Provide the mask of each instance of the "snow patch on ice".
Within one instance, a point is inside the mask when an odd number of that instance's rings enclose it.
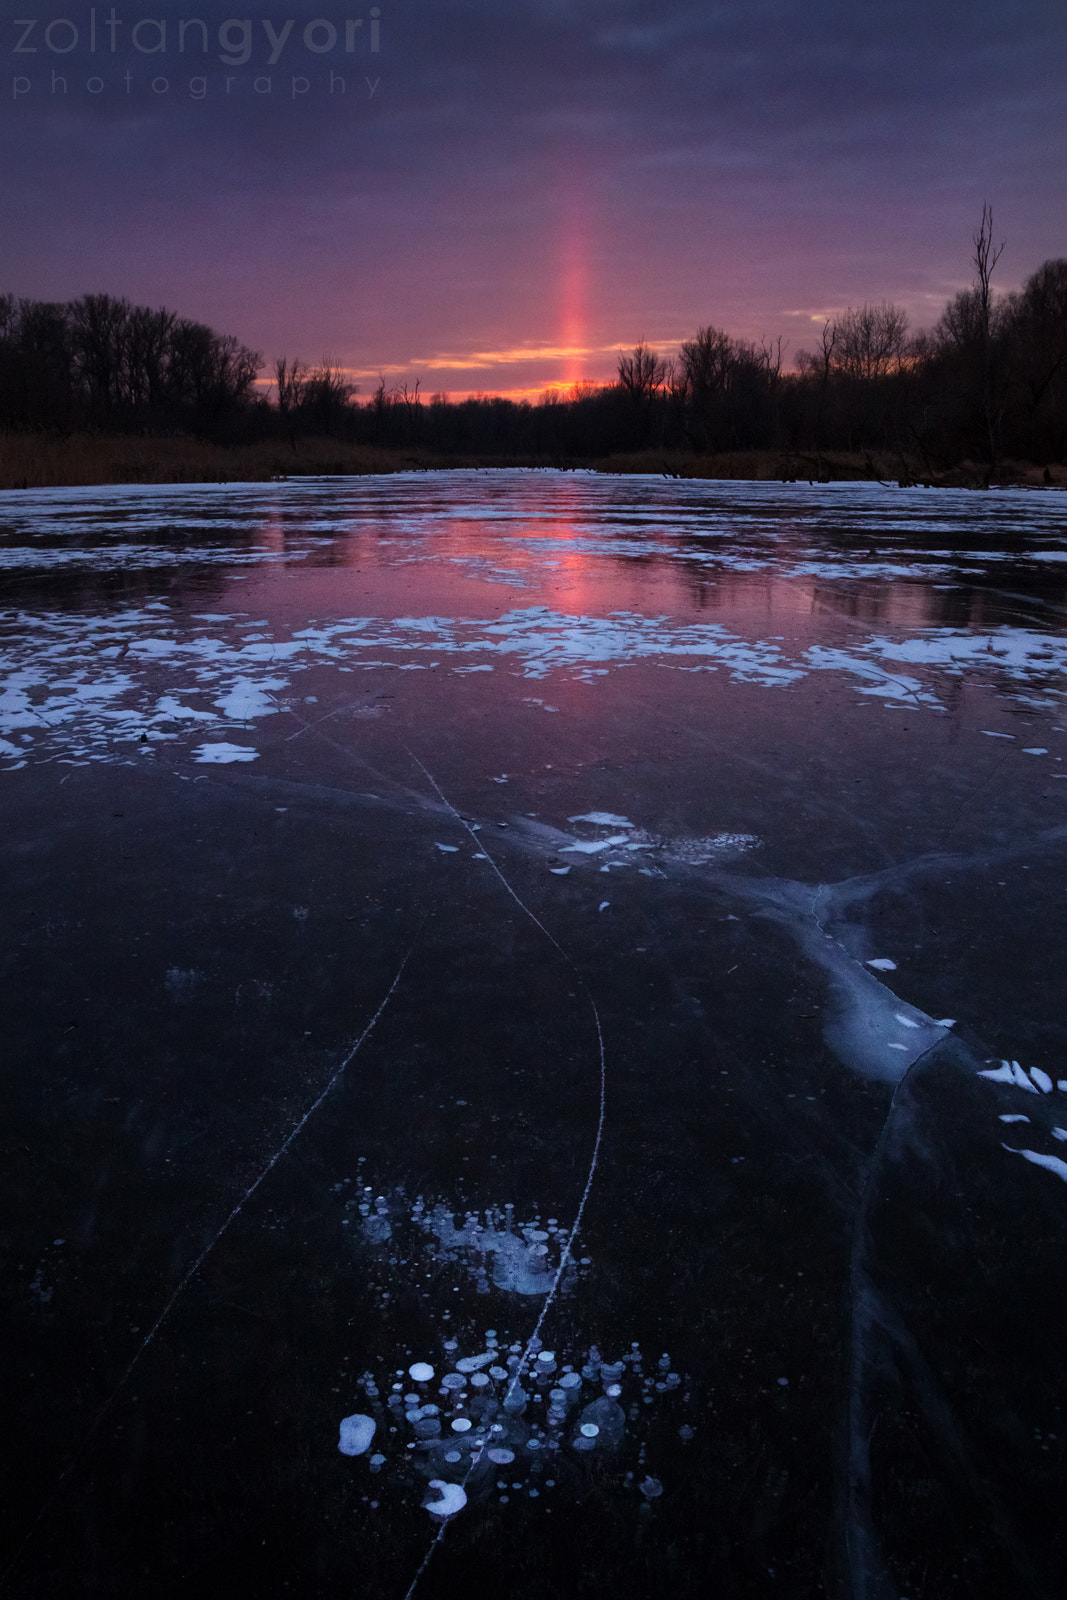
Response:
[[[603,811],[592,811],[587,813],[568,817],[569,822],[578,822],[582,821],[601,826],[630,828],[635,825],[626,817]]]
[[[628,842],[628,834],[616,834],[602,840],[590,841],[575,841],[562,847],[562,852],[570,852],[586,854],[594,854]]]
[[[226,742],[200,744],[193,752],[192,760],[201,764],[227,764],[252,761],[258,758],[259,753],[255,748],[236,745]]]

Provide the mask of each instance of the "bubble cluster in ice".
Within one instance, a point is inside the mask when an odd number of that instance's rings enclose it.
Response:
[[[607,1361],[595,1345],[579,1353],[545,1349],[539,1339],[507,1342],[507,1335],[491,1328],[466,1340],[470,1354],[459,1355],[459,1339],[446,1338],[435,1376],[407,1389],[402,1367],[391,1384],[386,1362],[379,1373],[365,1372],[361,1381],[368,1406],[378,1414],[388,1454],[376,1462],[414,1470],[438,1492],[438,1500],[424,1504],[438,1516],[454,1515],[472,1497],[486,1496],[502,1486],[538,1499],[542,1488],[552,1488],[567,1463],[612,1461],[621,1481],[650,1500],[664,1492],[661,1480],[647,1475],[647,1448],[642,1437],[650,1407],[660,1402],[676,1411],[674,1433],[683,1443],[694,1438],[693,1426],[685,1420],[691,1400],[689,1378],[672,1369],[669,1353],[647,1365],[636,1342],[616,1360]],[[414,1363],[406,1374],[432,1369],[430,1363]],[[496,1482],[500,1468],[508,1469],[504,1484]]]
[[[494,1206],[458,1216],[442,1202],[428,1203],[421,1195],[412,1200],[401,1190],[394,1191],[388,1200],[368,1187],[358,1191],[348,1205],[360,1215],[360,1236],[364,1242],[378,1247],[388,1244],[402,1256],[421,1259],[424,1265],[458,1263],[478,1291],[486,1294],[492,1288],[530,1297],[546,1294],[554,1280],[569,1242],[569,1231],[554,1218],[542,1219],[538,1213],[524,1220],[516,1218],[514,1205]],[[559,1287],[566,1291],[589,1258],[567,1259]],[[397,1243],[398,1230],[404,1239]]]
[[[603,811],[592,811],[567,818],[570,823],[585,824],[598,831],[590,837],[580,837],[541,825],[524,831],[533,836],[547,849],[579,858],[576,866],[585,858],[596,858],[596,865],[604,870],[638,867],[659,876],[659,866],[650,864],[696,866],[710,864],[758,848],[762,842],[756,835],[728,832],[705,836],[671,836],[654,833],[636,825],[627,818]],[[569,870],[550,866],[552,872]]]

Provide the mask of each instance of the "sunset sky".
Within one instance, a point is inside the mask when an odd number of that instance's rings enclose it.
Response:
[[[665,354],[707,321],[742,337],[783,336],[788,360],[816,341],[823,318],[849,305],[888,298],[906,306],[914,327],[935,321],[946,299],[969,281],[971,238],[987,200],[1006,248],[997,273],[1001,288],[1015,287],[1047,257],[1067,255],[1067,6],[1059,0],[756,0],[691,4],[676,0],[414,0],[283,0],[257,9],[238,0],[4,1],[0,126],[0,292],[56,301],[99,290],[178,310],[275,357],[335,358],[368,393],[380,371],[390,383],[420,379],[423,391],[514,393],[613,376],[618,350],[643,338]]]

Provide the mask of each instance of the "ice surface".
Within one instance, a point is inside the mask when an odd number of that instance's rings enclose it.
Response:
[[[522,676],[538,678],[559,671],[588,684],[619,667],[643,660],[686,671],[725,671],[737,681],[782,689],[815,672],[831,672],[856,681],[859,693],[927,709],[940,709],[944,701],[935,676],[994,670],[1022,694],[1067,674],[1067,642],[1038,629],[1002,627],[986,631],[924,626],[899,639],[876,634],[851,646],[811,645],[789,656],[785,637],[742,638],[720,623],[688,622],[630,611],[575,615],[543,605],[519,607],[481,621],[436,615],[331,617],[284,632],[264,618],[252,633],[238,612],[200,612],[183,619],[152,602],[118,604],[107,615],[41,619],[24,610],[8,657],[13,670],[0,691],[69,679],[70,687],[35,707],[27,722],[37,736],[59,735],[96,759],[109,757],[122,724],[148,726],[206,716],[208,711],[157,687],[157,670],[167,665],[190,676],[225,718],[244,724],[285,711],[284,695],[298,674],[316,667],[421,666],[412,656],[430,652],[430,665],[449,660],[459,674],[491,672],[494,660],[515,662]],[[100,499],[101,515],[80,534],[106,532],[109,515],[121,520],[133,513],[111,492]],[[262,548],[255,553],[225,542],[210,556],[231,562],[284,558]],[[850,568],[821,554],[816,563],[799,563],[827,581]],[[219,519],[218,528],[254,525],[256,499],[251,493],[234,519]],[[24,711],[0,695],[0,735],[10,732]],[[56,549],[35,551],[27,543],[16,559],[45,566],[61,559]],[[73,558],[91,567],[93,548],[79,542]],[[573,548],[604,551],[609,544],[577,538]],[[893,669],[897,662],[923,668],[925,678]],[[617,816],[607,810],[576,814],[586,821]],[[326,519],[321,526],[337,536],[345,523]],[[175,547],[171,542],[155,558],[172,561]],[[862,514],[880,516],[884,508],[869,503]],[[875,570],[868,561],[859,564],[867,580]],[[153,491],[144,491],[143,506],[155,504]],[[780,569],[782,550],[766,556]],[[202,545],[191,558],[208,558]],[[704,505],[697,518],[716,514]],[[720,546],[715,559],[731,560]],[[641,543],[645,556],[657,545]]]
[[[778,640],[742,640],[717,623],[681,623],[624,612],[577,617],[535,605],[480,622],[440,617],[352,617],[315,623],[284,634],[239,635],[236,617],[192,618],[183,624],[149,605],[120,607],[112,615],[84,618],[66,628],[53,616],[42,633],[27,614],[8,656],[14,671],[0,683],[0,735],[28,725],[39,738],[51,733],[95,759],[109,759],[122,726],[152,727],[186,719],[199,710],[158,691],[157,673],[165,663],[192,675],[224,719],[243,724],[282,712],[295,675],[326,663],[334,667],[418,666],[403,658],[417,652],[452,659],[454,673],[491,672],[490,661],[470,662],[471,653],[518,660],[524,677],[544,677],[558,670],[588,684],[624,664],[646,660],[685,670],[728,670],[733,680],[784,689],[813,672],[831,672],[858,680],[858,693],[919,708],[941,710],[944,698],[932,684],[890,669],[884,662],[908,661],[957,673],[967,669],[986,670],[991,663],[1023,693],[1055,674],[1067,684],[1067,642],[1025,629],[1003,629],[985,636],[949,629],[923,629],[904,641],[874,637],[852,649],[815,644],[788,661]],[[25,707],[4,698],[30,683],[55,683],[65,674],[74,676],[73,692],[53,695],[27,717]],[[583,821],[615,816],[606,811],[580,814]],[[116,635],[126,640],[121,671]],[[113,654],[101,654],[106,640]]]
[[[845,1065],[867,1077],[892,1083],[899,1082],[909,1067],[942,1038],[947,1031],[917,1008],[906,1006],[869,969],[886,970],[883,960],[860,964],[838,942],[823,931],[812,919],[801,917],[789,921],[804,953],[824,969],[830,980],[829,1002],[824,1016],[823,1031],[827,1044]]]
[[[1021,1149],[1013,1153],[1019,1153],[1028,1161],[1054,1173],[1062,1179],[1067,1182],[1067,1162],[1058,1157],[1044,1154],[1027,1149]],[[1009,1145],[1004,1149],[1013,1149]]]
[[[734,1281],[727,1275],[741,1263],[737,1295],[715,1296],[714,1315],[690,1347],[718,1389],[717,1413],[729,1385],[752,1411],[751,1438],[773,1441],[754,1483],[753,1528],[763,1517],[797,1532],[803,1546],[803,1519],[793,1519],[796,1448],[765,1425],[788,1397],[791,1412],[805,1403],[800,1373],[791,1389],[774,1382],[797,1319],[790,1310],[794,1289],[808,1290],[807,1232],[793,1237],[792,1207],[785,1208],[794,1260],[779,1252],[773,1283],[761,1258],[758,1208],[747,1182],[768,1198],[767,1213],[777,1215],[778,1183],[794,1170],[797,1194],[829,1198],[820,1215],[812,1205],[818,1261],[837,1271],[847,1263],[854,1236],[850,1213],[885,1114],[899,1143],[932,1103],[949,1107],[943,1135],[963,1187],[981,1167],[996,1104],[1018,1104],[1017,1092],[1052,1093],[1052,1079],[1040,1069],[1003,1067],[985,1075],[998,1080],[998,1095],[976,1097],[951,1071],[953,1062],[976,1066],[944,1033],[949,1019],[934,1020],[909,1003],[909,993],[940,1009],[957,1003],[970,1029],[1008,1037],[1009,1015],[989,1024],[998,982],[979,993],[965,978],[980,965],[980,954],[959,954],[960,930],[941,905],[927,907],[924,888],[884,878],[890,901],[847,901],[845,890],[821,879],[903,861],[915,849],[968,850],[985,827],[997,840],[1013,839],[1014,793],[1023,791],[1036,825],[1044,819],[1038,797],[1052,764],[1017,763],[1019,748],[977,747],[973,721],[1006,715],[1031,690],[1058,696],[1067,685],[1067,662],[1058,623],[1007,630],[989,624],[1002,602],[992,568],[1001,556],[990,556],[974,613],[948,595],[941,614],[956,619],[976,615],[980,626],[941,628],[924,622],[938,610],[921,584],[871,585],[872,574],[952,572],[963,531],[978,546],[980,531],[996,527],[988,497],[929,497],[925,510],[907,511],[900,496],[878,518],[896,518],[929,542],[936,530],[947,549],[912,553],[883,552],[873,563],[860,548],[882,491],[827,488],[801,498],[806,514],[789,525],[774,497],[782,490],[640,482],[626,517],[590,516],[607,491],[575,478],[575,516],[557,520],[554,542],[570,559],[590,553],[589,574],[546,606],[508,601],[504,612],[465,593],[457,615],[438,615],[450,603],[447,589],[411,583],[402,600],[409,615],[394,616],[385,582],[392,562],[433,559],[432,537],[453,522],[442,514],[438,484],[408,480],[351,486],[334,483],[317,500],[339,549],[300,575],[319,610],[298,615],[281,604],[266,618],[228,608],[238,587],[217,569],[201,579],[195,605],[212,605],[212,612],[183,612],[169,602],[176,589],[124,587],[115,604],[101,585],[85,589],[68,611],[33,609],[17,621],[12,608],[12,666],[4,668],[0,695],[3,764],[56,756],[69,759],[125,760],[144,731],[162,758],[138,765],[136,783],[152,782],[165,802],[168,824],[194,820],[168,801],[169,788],[198,798],[195,839],[218,821],[220,800],[255,810],[249,833],[264,853],[276,852],[280,882],[279,932],[268,927],[269,895],[256,902],[257,935],[245,951],[239,933],[239,895],[226,894],[225,941],[212,943],[216,889],[227,889],[212,876],[206,942],[177,910],[163,942],[138,927],[136,945],[120,953],[133,989],[142,962],[145,989],[168,1036],[161,1042],[168,1061],[182,1028],[195,1035],[195,1050],[208,1061],[221,1038],[228,1052],[254,1017],[264,1018],[271,1072],[256,1078],[246,1126],[238,1127],[238,1077],[219,1088],[227,1096],[226,1150],[234,1155],[204,1183],[196,1137],[209,1116],[168,1127],[168,1112],[149,1101],[149,1051],[132,1100],[126,1082],[112,1082],[111,1056],[85,1104],[76,1101],[77,1119],[116,1118],[116,1132],[103,1145],[110,1163],[125,1141],[175,1187],[174,1211],[159,1212],[159,1262],[179,1247],[172,1218],[199,1192],[217,1197],[226,1173],[240,1170],[242,1145],[261,1148],[269,1118],[290,1127],[298,1085],[309,1082],[321,1053],[351,1029],[369,969],[361,960],[364,893],[371,909],[371,938],[385,945],[414,907],[431,912],[424,950],[437,939],[452,981],[461,986],[473,970],[470,1012],[457,1005],[456,1027],[438,1037],[431,986],[414,985],[415,1002],[401,1021],[402,1047],[336,1108],[337,1119],[315,1156],[315,1199],[326,1220],[321,1237],[334,1241],[334,1209],[345,1205],[347,1228],[337,1260],[325,1258],[314,1215],[292,1219],[301,1232],[288,1239],[291,1195],[264,1192],[262,1245],[283,1244],[287,1271],[301,1282],[300,1241],[314,1240],[304,1278],[310,1303],[290,1308],[295,1324],[312,1313],[331,1272],[337,1272],[336,1304],[357,1314],[336,1319],[342,1358],[376,1366],[383,1393],[366,1389],[369,1416],[342,1421],[369,1427],[381,1450],[369,1463],[384,1469],[382,1508],[365,1497],[354,1506],[366,1559],[393,1582],[409,1554],[411,1484],[435,1484],[434,1515],[492,1496],[495,1469],[507,1466],[508,1488],[544,1483],[533,1467],[563,1457],[558,1490],[580,1504],[596,1562],[610,1566],[611,1552],[596,1542],[598,1507],[607,1527],[619,1510],[638,1510],[638,1495],[667,1480],[683,1445],[694,1483],[735,1453],[745,1463],[742,1436],[721,1423],[704,1400],[691,1428],[682,1397],[693,1386],[690,1376],[673,1385],[669,1364],[642,1375],[627,1356],[626,1363],[585,1361],[592,1332],[604,1341],[618,1333],[612,1311],[639,1298],[645,1273],[652,1282],[660,1268],[657,1241],[669,1240],[681,1266],[677,1277],[664,1273],[655,1300],[649,1299],[647,1317],[665,1325],[701,1302],[701,1284]],[[456,894],[455,867],[428,853],[437,833],[451,825],[433,799],[416,793],[399,738],[407,736],[432,765],[434,741],[450,744],[447,761],[464,808],[479,812],[492,830],[494,858],[509,873],[509,859],[525,851],[538,868],[515,883],[532,883],[547,909],[544,923],[575,955],[582,981],[602,987],[611,1007],[608,1054],[624,1037],[621,1100],[609,1096],[609,1117],[619,1110],[604,1145],[607,1183],[594,1208],[592,1265],[566,1267],[560,1292],[571,1291],[565,1315],[537,1321],[564,1257],[555,1224],[544,1225],[528,1191],[543,1174],[554,1187],[553,1207],[571,1221],[580,1192],[590,1107],[596,1101],[580,1047],[572,1048],[575,975],[559,962],[560,950],[543,952],[543,964],[515,939],[516,959],[504,962],[492,871],[469,875],[477,892]],[[512,550],[488,564],[476,548],[483,535],[465,524],[449,550],[464,581],[536,583],[542,526],[531,530],[504,512]],[[943,1351],[907,1347],[928,1337],[932,1319],[909,1321],[906,1251],[895,1261],[892,1311],[902,1366],[916,1374],[909,1402],[925,1428],[922,1369],[939,1370]],[[882,757],[861,724],[884,723],[882,705],[907,702],[914,763],[901,780],[882,789]],[[378,1187],[367,1191],[366,1211],[317,1183],[317,1174],[333,1158],[344,1164],[358,1144],[373,1151]],[[710,1105],[709,1086],[702,1068],[694,1073],[684,1063],[710,1059],[709,1043],[731,1045],[731,1028],[744,1032],[744,1074],[733,1067]],[[646,615],[636,581],[622,599],[608,598],[613,575],[595,574],[596,560],[606,554],[616,568],[638,561],[659,564]],[[540,833],[513,815],[506,833],[493,805],[503,799],[491,766],[507,758],[513,765],[509,795],[561,823]],[[191,750],[231,749],[256,765],[193,788],[186,763]],[[894,1087],[913,1062],[918,1068],[898,1095],[846,1085],[839,1094],[834,1063],[814,1038],[821,1024],[840,1062]],[[511,717],[529,678],[550,679],[565,716],[551,726],[524,712]],[[255,1303],[252,1272],[233,1302],[220,1299],[211,1314],[226,1326],[235,1307],[238,1339],[272,1343],[271,1326],[243,1320],[245,1300]],[[738,1339],[765,1343],[759,1316],[742,1318],[744,1296],[771,1298],[774,1349],[757,1349],[748,1388]],[[712,592],[715,603],[702,617],[692,597],[704,575],[768,574],[767,586]],[[351,699],[357,683],[398,688],[397,706],[380,706],[381,722],[348,726],[348,716],[370,714]],[[137,867],[124,868],[127,829],[115,824],[107,871],[116,875],[116,899],[136,895]],[[127,802],[128,773],[93,774],[90,800],[106,823],[114,779],[116,815]],[[590,874],[608,866],[618,917],[590,926]],[[478,1006],[509,1009],[515,998],[514,1033],[482,1050]],[[664,1204],[640,1215],[640,1197],[647,1192],[641,1114],[646,1112]],[[509,1512],[522,1560],[536,1561],[539,1537],[524,1496]],[[987,1291],[988,1260],[1004,1261],[1003,1271],[1029,1246],[1014,1217],[1011,1252],[983,1255],[971,1279],[976,1298]],[[762,1014],[763,995],[788,994],[812,1024],[790,1033],[791,1011],[782,1018]],[[435,1381],[451,1364],[467,1369],[427,1407],[400,1390]],[[963,1213],[936,1219],[936,1255],[959,1254]],[[76,505],[91,503],[102,530],[110,514],[102,496],[51,498],[53,527]],[[376,838],[368,810],[356,814],[372,786],[377,795],[401,795]],[[233,528],[241,534],[264,507],[266,490],[234,497]],[[298,841],[301,828],[314,833],[318,817],[329,817],[330,866]],[[897,1207],[900,1228],[924,1225],[922,1183],[916,1183]],[[373,550],[374,584],[381,593],[363,601],[353,562]],[[816,677],[831,726],[841,726],[836,744],[823,741],[822,712],[806,723]],[[842,1368],[814,1374],[809,1394],[828,1392],[824,1380],[835,1381],[843,1393],[861,1382]],[[320,1400],[341,1383],[325,1325]],[[679,1073],[631,1073],[643,1060],[663,1061],[662,1048],[673,1038]],[[396,1187],[402,1174],[435,1186],[419,1211]],[[876,975],[897,973],[890,958],[875,956],[864,971],[864,957],[889,943],[903,951],[904,974],[881,983]],[[477,1537],[457,1564],[460,1582],[479,1585]],[[1043,1021],[1036,981],[1018,1000],[1037,1034]],[[842,780],[818,785],[819,812],[810,809],[808,757],[824,766],[810,768]],[[693,1188],[691,1173],[714,1169],[717,1179],[713,1207]],[[553,1371],[526,1340],[534,1326],[557,1349]],[[483,725],[509,736],[487,747],[474,714],[496,706],[497,722]],[[629,805],[649,831],[612,809],[569,814],[569,804]],[[146,524],[177,497],[125,496],[144,508]],[[748,1166],[728,1167],[723,1153],[751,1134]],[[617,1420],[622,1456],[603,1473],[602,1452]],[[946,967],[925,941],[935,921],[946,933]],[[961,857],[946,857],[935,878],[959,885]],[[1067,1142],[1063,1129],[1028,1129],[1031,1144]],[[653,1021],[657,1050],[642,1056],[637,1026]],[[974,920],[975,945],[1012,934]],[[641,753],[662,748],[665,774],[648,774]],[[914,1136],[914,1150],[924,1158],[942,1151],[940,1139]],[[548,870],[577,880],[558,896],[543,882]],[[328,1556],[328,1534],[319,1549],[299,1550],[308,1571]],[[299,507],[306,490],[270,489],[282,506]],[[121,1446],[128,1419],[116,1411],[107,1450]],[[1003,580],[1029,592],[1031,573],[1005,567]],[[779,1091],[794,1089],[804,1117],[787,1116]],[[82,774],[60,795],[77,816]],[[511,739],[512,723],[534,727],[537,745]],[[520,987],[532,972],[537,1006],[525,1010]],[[271,526],[269,537],[302,538],[296,523]],[[831,1506],[814,1507],[821,1551]],[[258,723],[255,750],[234,730],[238,724]],[[966,1417],[952,1461],[966,1469]],[[916,1487],[916,1503],[940,1505],[924,1479]],[[489,1203],[512,1192],[524,1197],[521,1211]],[[876,1181],[864,1193],[874,1222],[881,1194]],[[880,1448],[894,1464],[904,1448],[896,1435]],[[723,713],[687,719],[707,688],[707,707]],[[346,882],[350,819],[356,896]],[[590,1402],[618,1409],[597,1421],[586,1420]],[[411,837],[411,875],[393,870]],[[570,850],[576,859],[568,866],[546,866],[555,851]],[[483,1324],[492,1321],[503,1329],[493,1355]],[[669,707],[648,739],[650,704]],[[969,1126],[970,1098],[985,1102],[977,1129]],[[307,718],[325,711],[329,746]],[[810,571],[815,579],[782,588],[783,575]],[[197,1462],[210,1459],[210,1438],[194,1439]],[[763,1534],[752,1535],[753,1561],[769,1553]],[[790,724],[803,723],[812,744],[794,743]],[[700,1538],[681,1516],[671,1536]],[[977,850],[966,871],[991,877]],[[1021,497],[1009,498],[1004,517],[1018,521]],[[53,1230],[77,1232],[77,1220],[45,1222]],[[375,778],[361,776],[351,763],[377,763]],[[1053,1163],[1030,1152],[1023,1157],[1063,1177]],[[306,967],[299,966],[317,931],[320,943]],[[1035,1124],[1045,1119],[1041,1100],[1029,1100]],[[146,1282],[165,1281],[146,1256]],[[761,859],[736,862],[732,858],[764,846]],[[412,1047],[428,1049],[422,1079]],[[865,1291],[862,1270],[853,1275],[856,1303]],[[750,517],[737,511],[755,497],[762,509]],[[31,551],[38,570],[47,571],[47,551]],[[1027,1123],[1021,1113],[1002,1112],[1002,1124]],[[379,837],[390,875],[380,873],[376,852]],[[981,1365],[983,1348],[966,1342],[970,1360]],[[165,593],[167,602],[137,600],[139,592]],[[502,960],[503,987],[494,993],[495,961]],[[490,1506],[491,1527],[504,1526],[504,1512]],[[1025,592],[1017,600],[1021,616],[1034,615]],[[362,524],[345,521],[352,507],[364,507]],[[29,860],[33,872],[48,870],[43,854]],[[585,745],[574,742],[582,717],[587,717]],[[663,1554],[649,1534],[648,1562]],[[1009,900],[1018,874],[1004,869]],[[344,975],[331,985],[327,957]],[[591,1446],[584,1456],[571,1449],[577,1437]],[[257,587],[257,608],[276,579]],[[396,1369],[406,1367],[409,1380],[393,1386]],[[278,1370],[280,1392],[289,1392],[288,1373]],[[629,954],[637,937],[642,938],[641,961]],[[1035,714],[1032,732],[1019,736],[1045,737]],[[485,479],[487,496],[498,495],[497,481]],[[601,762],[595,739],[609,734]],[[506,569],[512,554],[526,575]],[[678,777],[668,769],[673,755],[680,755]],[[341,679],[336,674],[365,670],[365,677]],[[921,1100],[920,1091],[932,1084],[938,1095]],[[73,1046],[63,1067],[65,1077],[77,1052]],[[442,853],[459,853],[459,845],[437,845]],[[475,970],[460,964],[473,949]],[[533,1044],[522,1030],[533,1017]],[[643,1528],[654,1530],[655,1515],[645,1515]],[[832,557],[818,543],[837,541]],[[160,1414],[170,1398],[153,1396]],[[965,1103],[956,1118],[953,1093]],[[981,1220],[992,1239],[995,1221]]]

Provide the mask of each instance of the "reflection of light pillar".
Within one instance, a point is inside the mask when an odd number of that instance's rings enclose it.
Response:
[[[566,185],[562,205],[562,230],[560,260],[560,343],[564,351],[562,377],[564,383],[571,386],[583,378],[583,352],[586,342],[588,272],[588,257],[586,231],[586,212],[575,182],[572,178]]]
[[[285,553],[285,526],[279,510],[272,507],[265,520],[257,529],[257,543],[259,547],[275,553]]]

